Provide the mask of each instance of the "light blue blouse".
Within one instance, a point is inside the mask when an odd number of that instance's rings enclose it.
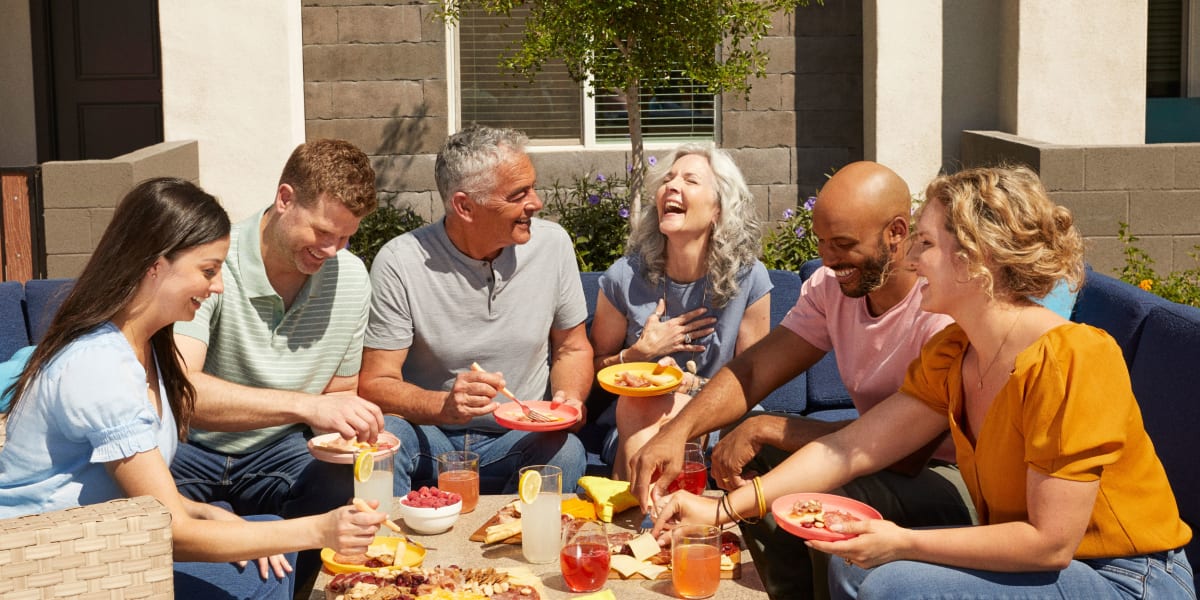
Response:
[[[611,266],[600,278],[599,286],[606,298],[628,320],[624,347],[628,348],[639,338],[647,318],[653,313],[660,299],[666,298],[666,312],[663,319],[669,319],[703,306],[708,309],[708,316],[717,317],[714,333],[694,341],[705,346],[704,352],[682,352],[671,355],[682,369],[690,359],[696,361],[699,376],[710,378],[734,356],[739,328],[747,308],[770,292],[772,285],[768,272],[760,262],[756,261],[751,268],[743,270],[738,276],[739,292],[724,308],[715,309],[706,291],[708,283],[707,275],[694,282],[682,284],[668,280],[653,287],[644,277],[639,261],[623,257]]]
[[[102,502],[126,495],[109,473],[104,464],[158,448],[169,465],[178,446],[175,418],[165,400],[161,420],[147,397],[146,373],[120,330],[110,321],[78,338],[53,357],[34,380],[7,419],[7,441],[0,453],[0,519]],[[160,398],[167,398],[159,377]]]

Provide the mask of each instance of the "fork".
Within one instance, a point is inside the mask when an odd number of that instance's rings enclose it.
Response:
[[[510,391],[505,387],[502,386],[498,391],[518,404],[527,418],[534,422],[541,422],[545,423],[560,420],[552,416],[545,414],[529,407],[520,400]],[[481,372],[485,370],[474,361],[471,365],[471,370]]]

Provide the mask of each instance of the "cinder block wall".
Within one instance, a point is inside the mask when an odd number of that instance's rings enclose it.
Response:
[[[160,176],[180,177],[197,183],[199,179],[199,161],[198,144],[194,141],[160,143],[110,160],[95,160],[48,162],[42,165],[42,184],[47,262],[47,278],[76,277],[82,270],[108,224],[117,203],[137,183],[148,178]]]
[[[1072,210],[1078,227],[1087,240],[1087,259],[1096,271],[1112,275],[1124,265],[1123,245],[1118,237],[1119,222],[1129,223],[1129,232],[1140,239],[1136,244],[1150,255],[1158,272],[1163,273],[1197,267],[1197,261],[1189,255],[1200,242],[1200,144],[1161,144],[1118,146],[1072,146],[1056,145],[995,131],[965,131],[962,140],[963,163],[967,166],[987,165],[1005,161],[1025,164],[1038,171],[1052,198]]]
[[[449,132],[445,29],[426,0],[304,0],[302,9],[307,138],[334,137],[350,140],[372,156],[383,201],[409,206],[428,219],[440,217],[444,211],[432,177],[434,155]],[[862,79],[861,2],[829,2],[775,17],[771,34],[760,43],[772,55],[766,79],[753,79],[750,95],[726,94],[721,99],[718,144],[731,152],[746,176],[764,218],[777,219],[783,210],[817,190],[829,170],[862,158]],[[588,172],[622,173],[628,161],[627,151],[535,148],[531,151],[542,188]]]

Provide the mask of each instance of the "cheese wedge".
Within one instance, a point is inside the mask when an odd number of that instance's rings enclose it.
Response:
[[[639,561],[643,561],[656,554],[661,550],[658,543],[652,535],[647,532],[635,538],[628,543],[632,554],[635,559]]]
[[[515,520],[491,526],[485,528],[484,543],[488,544],[493,543],[507,539],[521,532],[521,524],[520,520]]]
[[[653,580],[657,579],[659,575],[668,570],[666,566],[652,564],[644,561],[640,569],[638,569],[637,573],[642,575],[648,579]]]
[[[627,578],[637,573],[644,563],[631,556],[623,554],[611,555],[610,563],[610,567],[618,573],[623,578]]]

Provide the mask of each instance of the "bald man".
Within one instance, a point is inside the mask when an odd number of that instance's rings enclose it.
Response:
[[[840,375],[860,415],[899,389],[906,369],[927,340],[951,322],[948,317],[921,310],[922,293],[915,270],[905,260],[910,228],[910,194],[904,181],[888,168],[873,162],[855,162],[839,170],[821,190],[813,210],[813,227],[824,266],[805,282],[796,305],[769,335],[729,362],[688,405],[633,458],[633,490],[646,509],[651,509],[654,486],[672,481],[679,468],[685,441],[735,422],[777,388],[814,365],[829,351],[835,351]],[[890,469],[852,482],[837,492],[877,507],[884,517],[908,527],[971,524],[973,509],[954,460],[953,445],[948,438]],[[777,464],[806,443],[845,426],[849,421],[829,422],[791,415],[755,413],[723,436],[713,452],[711,474],[722,488],[734,489]],[[823,569],[814,570],[804,541],[777,528],[770,515],[757,525],[742,524],[742,531],[770,597],[788,599],[813,597],[815,580],[818,596],[825,596]],[[652,481],[656,470],[663,475]]]

